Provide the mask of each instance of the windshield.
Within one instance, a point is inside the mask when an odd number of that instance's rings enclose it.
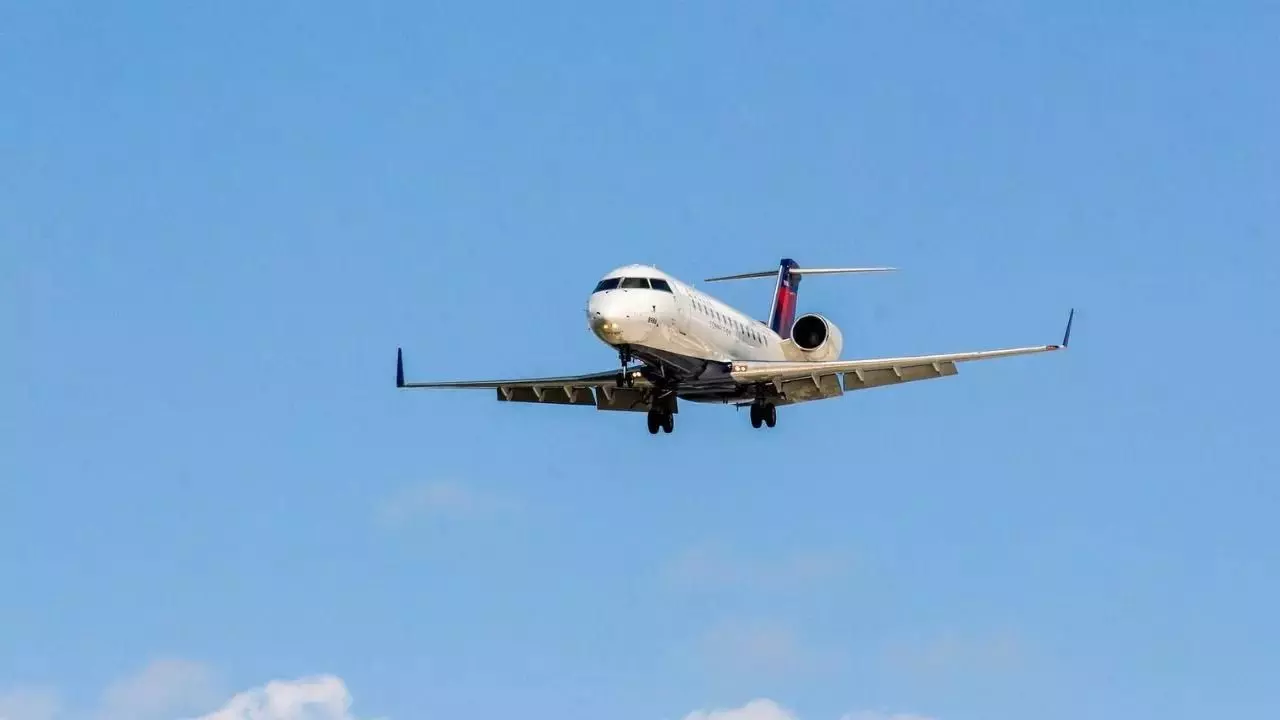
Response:
[[[617,289],[652,289],[669,293],[673,292],[668,282],[660,278],[650,278],[636,277],[620,278],[614,277],[601,280],[594,289],[593,293]]]

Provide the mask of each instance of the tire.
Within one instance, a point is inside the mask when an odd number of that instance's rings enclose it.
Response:
[[[754,404],[750,406],[750,419],[752,427],[758,429],[761,427],[762,423],[761,410],[760,406]]]
[[[662,418],[662,428],[665,433],[669,434],[673,432],[674,428],[674,416],[670,413],[665,413]]]
[[[656,413],[650,412],[647,416],[647,427],[650,434],[657,434],[659,427],[659,418]]]
[[[768,405],[765,409],[764,414],[764,421],[769,428],[773,428],[776,423],[776,406],[772,405]]]

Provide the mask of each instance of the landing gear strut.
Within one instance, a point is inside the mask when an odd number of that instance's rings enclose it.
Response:
[[[753,403],[750,408],[750,417],[753,428],[760,428],[763,423],[772,429],[776,424],[776,406],[765,403]]]
[[[632,359],[629,349],[623,348],[619,348],[619,356],[621,369],[618,375],[616,384],[620,387],[631,387],[633,383],[631,378],[627,371],[627,367],[630,363]]]

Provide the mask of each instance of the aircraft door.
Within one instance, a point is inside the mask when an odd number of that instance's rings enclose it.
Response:
[[[686,292],[682,290],[679,295],[673,295],[672,299],[673,301],[674,311],[671,316],[673,334],[683,336],[687,334],[689,319],[689,306],[692,301],[691,297]]]

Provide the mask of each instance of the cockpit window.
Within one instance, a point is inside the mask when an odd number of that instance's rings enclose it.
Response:
[[[631,277],[625,278],[613,277],[600,280],[593,292],[598,292],[616,289],[651,289],[669,293],[674,293],[667,280],[656,278]]]

